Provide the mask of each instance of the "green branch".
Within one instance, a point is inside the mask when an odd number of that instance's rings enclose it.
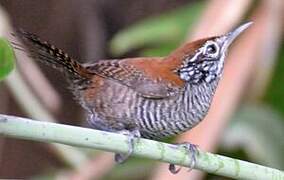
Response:
[[[53,143],[60,143],[68,145],[92,148],[114,152],[126,153],[128,149],[127,137],[123,135],[90,129],[47,122],[34,121],[29,119],[11,116],[3,115],[0,114],[0,134],[4,136],[13,137],[21,139],[25,139]],[[279,170],[235,159],[200,151],[197,157],[197,162],[194,168],[218,175],[239,179],[249,179],[256,180],[254,179],[284,180],[284,172]],[[141,139],[136,142],[133,155],[152,159],[184,166],[188,166],[190,163],[190,155],[188,155],[184,148],[169,144],[145,139]]]

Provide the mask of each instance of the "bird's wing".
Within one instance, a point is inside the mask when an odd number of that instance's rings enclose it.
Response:
[[[137,60],[133,59],[117,60],[106,60],[102,61],[89,65],[85,66],[89,71],[99,76],[117,81],[118,82],[131,88],[140,94],[141,96],[149,98],[165,98],[175,96],[180,93],[184,86],[184,82],[176,82],[180,79],[177,77],[170,77],[169,73],[172,73],[172,76],[177,76],[172,72],[163,72],[166,70],[161,66],[159,67],[154,64],[157,64],[156,59],[151,59],[154,60],[150,63],[151,60],[145,63],[145,59],[141,59],[137,58]],[[146,65],[148,67],[142,67]]]

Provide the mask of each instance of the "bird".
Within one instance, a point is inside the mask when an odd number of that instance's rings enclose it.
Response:
[[[28,52],[31,57],[48,65],[65,74],[75,98],[87,112],[87,120],[92,128],[105,131],[126,134],[128,138],[129,149],[127,154],[115,153],[115,160],[120,163],[125,161],[132,153],[135,139],[143,138],[157,140],[177,135],[187,131],[191,129],[201,122],[207,114],[219,82],[223,74],[224,64],[228,48],[237,37],[253,23],[248,22],[241,25],[229,32],[223,35],[207,37],[183,44],[167,56],[163,57],[140,57],[119,59],[99,60],[93,63],[80,63],[63,51],[46,41],[42,41],[37,35],[20,29],[16,34],[22,41]],[[195,164],[196,146],[190,143],[181,144],[192,154],[191,159]],[[169,168],[172,173],[177,173],[178,171],[172,163]]]

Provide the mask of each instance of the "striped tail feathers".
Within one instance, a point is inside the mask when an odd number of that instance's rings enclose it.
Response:
[[[17,31],[16,36],[20,38],[28,49],[29,53],[30,56],[35,59],[47,64],[60,71],[66,74],[70,80],[87,80],[91,78],[92,74],[78,62],[70,57],[68,54],[57,48],[46,41],[42,41],[39,37],[34,34],[25,31],[21,29]],[[16,49],[18,49],[22,50],[23,48],[22,46],[14,43],[16,47]]]

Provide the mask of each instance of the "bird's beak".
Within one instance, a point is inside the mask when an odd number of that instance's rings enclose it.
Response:
[[[252,24],[254,23],[252,22],[248,22],[246,23],[241,25],[235,29],[231,31],[225,35],[223,36],[224,40],[224,45],[223,43],[222,50],[223,52],[227,50],[228,48],[237,37],[244,31]]]

